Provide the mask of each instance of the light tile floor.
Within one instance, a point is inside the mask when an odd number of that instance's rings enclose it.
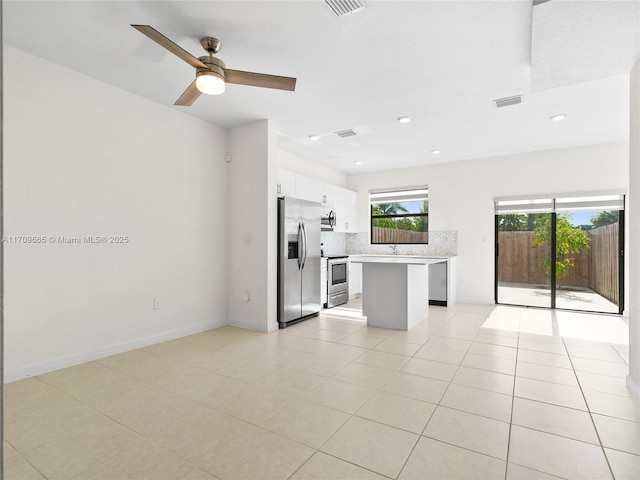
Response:
[[[640,407],[625,388],[628,357],[627,327],[619,317],[517,308],[461,305],[450,308],[431,307],[429,319],[407,332],[365,327],[356,305],[350,304],[270,335],[226,327],[7,384],[5,388],[5,479],[155,479],[509,479],[640,479]]]

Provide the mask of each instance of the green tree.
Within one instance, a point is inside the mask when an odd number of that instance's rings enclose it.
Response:
[[[428,216],[419,216],[415,217],[413,230],[420,232],[428,232]],[[424,201],[423,205],[420,209],[420,213],[428,213],[429,209],[428,201]]]
[[[372,224],[375,227],[388,228],[393,229],[397,229],[398,227],[397,223],[396,223],[395,219],[389,218],[374,218],[378,215],[384,215],[382,207],[383,205],[387,206],[391,204],[378,204],[372,206],[372,217],[373,215]]]
[[[616,223],[619,221],[619,211],[603,211],[595,215],[590,218],[593,228],[597,228],[603,226]]]
[[[524,231],[528,230],[528,216],[525,214],[507,214],[503,215],[499,215],[498,226],[498,231]]]
[[[409,231],[428,232],[428,216],[414,216],[390,218],[381,218],[378,216],[387,215],[392,215],[409,213],[408,209],[400,203],[383,203],[372,205],[372,226]],[[428,214],[428,201],[425,201],[418,212]]]
[[[557,214],[556,219],[556,279],[564,278],[567,274],[570,268],[574,266],[574,259],[573,255],[578,253],[584,249],[589,248],[590,243],[590,239],[586,232],[571,225],[570,220],[570,214]],[[545,221],[538,223],[535,228],[535,245],[539,247],[550,243],[551,239],[551,216],[547,216]],[[552,266],[550,257],[542,261],[547,274],[550,275]]]
[[[380,203],[374,207],[379,209],[379,215],[392,215],[400,213],[408,213],[408,210],[400,203]]]

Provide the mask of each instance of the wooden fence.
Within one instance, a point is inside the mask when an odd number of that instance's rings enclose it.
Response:
[[[616,223],[586,232],[591,239],[590,248],[574,255],[574,266],[569,268],[567,276],[557,281],[560,286],[589,288],[618,305],[619,292],[618,277],[618,257],[619,249],[618,224]],[[550,247],[546,245],[541,247],[534,245],[535,233],[530,231],[498,232],[498,278],[499,282],[528,284],[533,285],[549,285],[549,280],[542,265],[543,260],[550,257]]]
[[[591,237],[590,260],[590,280],[589,287],[617,305],[619,298],[619,232],[618,223],[616,223],[595,229],[589,232]]]
[[[372,227],[372,243],[388,243],[392,244],[399,243],[428,243],[428,232],[419,232],[379,227]]]

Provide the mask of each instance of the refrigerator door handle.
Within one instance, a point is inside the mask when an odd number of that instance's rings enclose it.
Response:
[[[298,245],[297,260],[299,270],[303,269],[302,268],[303,258],[303,251],[304,249],[302,231],[302,224],[303,223],[299,222],[298,227],[298,235],[297,233],[298,241]]]
[[[304,269],[306,263],[307,255],[307,237],[304,222],[301,223],[302,228],[303,242],[303,252],[302,267],[300,268]]]

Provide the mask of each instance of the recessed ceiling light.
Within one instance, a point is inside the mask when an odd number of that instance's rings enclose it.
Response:
[[[319,135],[309,135],[309,137],[308,138],[313,141],[317,141],[321,138],[320,137]]]
[[[408,123],[412,120],[410,116],[401,116],[397,118],[397,121],[400,123]]]
[[[561,121],[567,118],[568,115],[563,113],[561,114],[556,114],[550,117],[551,120],[554,121]]]
[[[361,165],[362,163],[362,161],[354,161],[354,163],[353,161],[354,165]]]
[[[440,150],[434,149],[436,150],[431,150],[431,153],[434,155],[438,155],[442,152]]]

